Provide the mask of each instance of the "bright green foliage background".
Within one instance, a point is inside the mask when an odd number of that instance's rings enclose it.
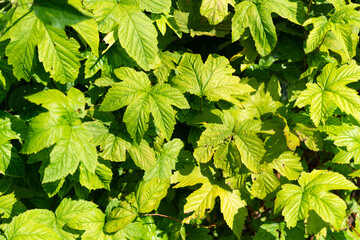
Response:
[[[360,51],[359,47],[360,3],[348,0],[49,0],[5,0],[0,2],[0,240],[62,240],[117,240],[158,239],[169,240],[248,239],[271,240],[331,239],[360,239],[360,194],[358,190],[360,173]]]

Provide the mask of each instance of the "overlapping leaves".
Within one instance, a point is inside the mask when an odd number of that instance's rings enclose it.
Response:
[[[230,112],[225,112],[223,118],[223,124],[211,124],[213,123],[206,124],[206,129],[202,134],[197,144],[198,145],[194,152],[195,159],[200,163],[204,163],[209,162],[214,155],[215,165],[217,161],[229,161],[223,156],[226,156],[228,151],[233,151],[236,157],[233,157],[236,161],[231,168],[239,167],[243,163],[250,170],[255,173],[260,172],[260,163],[265,153],[264,142],[256,135],[260,130],[261,126],[260,122],[253,120],[238,121],[232,116]]]
[[[73,25],[78,32],[95,48],[98,46],[99,39],[93,38],[94,32],[98,32],[96,26],[85,30],[83,21],[87,17],[80,14],[66,14],[58,9],[49,8],[46,4],[44,6],[35,4],[35,8],[25,7],[27,5],[17,8],[12,16],[8,29],[2,39],[10,38],[10,41],[6,48],[6,54],[9,59],[9,64],[14,65],[14,73],[17,78],[28,80],[32,77],[34,65],[34,60],[37,55],[35,51],[36,47],[38,48],[38,57],[40,62],[42,62],[45,69],[55,81],[62,83],[73,82],[77,77],[79,72],[81,55],[79,51],[80,45],[74,38],[68,38],[63,29],[65,25]],[[60,14],[62,18],[56,18]],[[67,5],[62,7],[71,7]],[[37,36],[43,36],[41,39]],[[50,7],[53,4],[49,3]]]
[[[298,181],[300,186],[292,184],[286,184],[282,185],[282,190],[278,192],[275,204],[275,211],[280,211],[281,209],[288,227],[294,227],[298,221],[307,218],[310,210],[314,210],[322,219],[322,220],[331,224],[335,229],[339,230],[340,226],[346,215],[346,204],[341,198],[328,191],[341,189],[352,190],[358,189],[356,186],[342,175],[338,173],[321,170],[314,170],[310,173],[302,173]]]
[[[317,79],[317,83],[306,83],[307,89],[304,90],[297,99],[295,104],[299,107],[303,107],[310,104],[310,116],[316,126],[325,121],[329,115],[330,117],[337,107],[342,111],[353,116],[357,119],[360,119],[360,98],[355,90],[348,87],[346,85],[353,82],[357,82],[360,78],[360,67],[355,63],[338,67],[334,64],[328,64],[323,68],[322,72]]]
[[[91,134],[82,123],[81,120],[85,113],[85,98],[81,91],[75,88],[71,88],[68,92],[66,96],[58,90],[47,90],[28,96],[27,99],[32,102],[41,105],[49,111],[45,112],[33,118],[30,124],[28,135],[22,150],[23,153],[36,153],[53,145],[55,147],[51,150],[50,157],[50,162],[45,168],[44,172],[43,183],[52,182],[67,176],[69,174],[74,174],[80,164],[91,173],[95,173],[97,165],[97,153],[95,145],[90,142],[92,138]]]
[[[272,18],[271,13],[275,12],[280,16],[287,19],[296,24],[302,24],[305,19],[305,12],[301,1],[291,1],[287,0],[275,1],[271,0],[265,1],[257,0],[253,1],[245,0],[235,6],[235,14],[232,21],[232,40],[235,41],[239,39],[244,32],[246,28],[249,28],[255,42],[256,49],[260,55],[264,56],[269,54],[274,48],[277,42],[277,37],[276,30]]]
[[[198,184],[203,184],[200,188],[196,190],[187,197],[187,202],[184,207],[184,212],[189,213],[193,212],[192,214],[183,220],[183,222],[189,223],[191,219],[196,219],[205,217],[207,210],[211,211],[214,208],[215,200],[219,195],[221,202],[220,208],[226,222],[238,237],[241,237],[242,227],[247,213],[245,201],[241,199],[239,191],[230,191],[220,185],[222,184],[217,184],[207,178],[207,174],[203,175],[200,167],[194,167],[190,173],[184,175],[177,171],[172,177],[170,182],[176,183],[175,188],[190,186]]]
[[[358,40],[358,31],[353,28],[354,26],[358,27],[360,26],[359,15],[360,14],[358,10],[355,9],[360,6],[357,4],[350,4],[346,5],[334,4],[337,8],[335,12],[329,19],[325,16],[322,16],[308,19],[303,25],[305,26],[313,24],[314,28],[310,32],[309,36],[306,40],[306,45],[305,52],[308,53],[313,51],[322,44],[327,36],[333,33],[337,41],[340,45],[345,58],[344,61],[348,61],[355,55],[356,51],[356,47]],[[331,49],[331,46],[328,47]]]
[[[185,53],[182,58],[178,67],[179,75],[172,80],[174,86],[184,92],[188,92],[196,95],[200,97],[206,97],[208,100],[213,101],[225,100],[235,104],[239,104],[239,101],[232,95],[237,95],[247,93],[253,91],[253,89],[249,85],[241,83],[239,78],[231,74],[235,71],[234,70],[229,63],[228,59],[224,57],[216,55],[211,55],[210,54],[204,65],[199,54],[193,54]]]
[[[124,67],[119,69],[115,72],[118,77],[123,80],[122,82],[113,84],[112,87],[106,95],[102,104],[100,110],[105,111],[114,111],[128,105],[123,118],[129,133],[137,142],[141,139],[148,128],[148,123],[150,119],[150,113],[152,114],[155,124],[168,140],[170,139],[175,125],[175,113],[171,105],[175,106],[182,109],[189,108],[187,101],[178,89],[174,88],[167,84],[157,84],[152,86],[148,76],[143,72],[138,72],[133,69]]]
[[[100,1],[86,0],[82,2],[88,9],[92,10],[99,27],[99,32],[108,33],[116,29],[117,36],[121,45],[126,51],[138,64],[142,68],[147,71],[155,68],[160,64],[157,53],[158,53],[157,40],[157,31],[149,18],[142,12],[140,7],[136,1],[120,1],[112,0]],[[144,8],[155,12],[164,11],[168,8],[169,1],[160,4],[153,1],[144,1],[140,6]]]

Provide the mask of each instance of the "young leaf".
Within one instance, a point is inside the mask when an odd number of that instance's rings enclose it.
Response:
[[[172,105],[182,109],[189,108],[189,106],[185,98],[178,89],[174,88],[167,84],[158,84],[152,87],[148,76],[143,72],[138,72],[133,69],[123,67],[117,70],[116,73],[119,78],[124,80],[120,83],[113,84],[112,87],[107,94],[100,108],[101,111],[114,111],[128,105],[124,115],[124,121],[131,136],[138,142],[143,136],[148,127],[150,112],[154,118],[155,124],[169,141],[173,131],[175,123],[175,113],[171,106]]]
[[[278,179],[275,175],[272,168],[269,165],[266,169],[259,174],[254,174],[253,177],[253,183],[251,189],[251,194],[256,197],[263,199],[270,193],[274,191],[279,187],[280,183]]]
[[[106,219],[106,223],[104,229],[106,232],[111,233],[116,232],[128,226],[137,216],[136,210],[132,208],[130,204],[125,202],[121,202],[119,206],[115,208],[107,215]]]
[[[303,168],[300,161],[302,159],[293,152],[289,151],[284,151],[279,157],[272,161],[271,166],[275,169],[283,176],[284,176],[290,180],[297,180],[303,170]]]
[[[237,95],[252,92],[253,88],[246,84],[240,83],[240,78],[231,75],[235,71],[231,66],[228,60],[224,57],[214,54],[209,56],[204,65],[199,54],[195,54],[185,53],[182,58],[178,67],[179,75],[173,79],[173,84],[179,89],[184,92],[188,92],[196,95],[200,97],[206,97],[208,100],[213,101],[225,100],[235,104],[239,104],[239,101],[232,95]]]
[[[216,25],[224,20],[224,19],[228,14],[228,4],[232,5],[232,6],[236,5],[234,0],[219,0],[221,1],[213,0],[203,0],[200,9],[200,13],[208,19],[210,24],[212,25]]]
[[[310,173],[303,172],[298,180],[299,186],[292,184],[288,184],[282,185],[282,190],[278,192],[275,202],[275,213],[282,209],[282,213],[284,216],[288,227],[294,227],[298,221],[307,218],[309,210],[314,210],[324,221],[330,223],[338,231],[346,215],[345,208],[346,210],[346,205],[344,201],[336,195],[327,191],[342,189],[347,190],[356,190],[357,188],[353,183],[349,181],[342,175],[338,173],[321,170],[314,170]]]
[[[165,143],[162,148],[162,149],[157,158],[155,167],[154,168],[150,170],[145,172],[144,176],[144,180],[147,181],[152,180],[150,179],[156,178],[166,180],[164,179],[169,179],[172,173],[172,170],[175,170],[175,166],[179,154],[184,145],[182,141],[179,139],[174,139],[169,142]]]
[[[360,78],[360,67],[355,64],[345,65],[340,67],[336,67],[336,64],[327,64],[323,69],[322,73],[317,77],[317,83],[306,83],[307,89],[301,92],[300,96],[296,99],[295,105],[299,107],[303,107],[310,104],[310,116],[316,126],[318,126],[321,121],[324,122],[328,116],[332,114],[336,106],[342,111],[353,116],[357,119],[360,119],[360,98],[355,90],[348,87],[346,85],[353,82],[357,82]]]
[[[224,117],[224,124],[206,124],[206,129],[202,134],[197,144],[198,146],[194,151],[194,158],[201,163],[205,163],[211,160],[212,157],[216,151],[224,151],[222,145],[232,141],[241,155],[241,162],[250,170],[255,173],[260,172],[260,163],[265,153],[264,144],[261,139],[257,137],[256,133],[260,131],[261,124],[254,120],[237,121],[235,124],[235,119],[229,112],[225,112]]]
[[[99,163],[96,168],[95,173],[88,171],[86,167],[85,168],[83,164],[80,165],[80,174],[79,178],[80,184],[86,187],[87,189],[92,190],[104,188],[110,191],[110,184],[112,179],[112,175],[113,175],[110,167],[111,165],[109,164]]]

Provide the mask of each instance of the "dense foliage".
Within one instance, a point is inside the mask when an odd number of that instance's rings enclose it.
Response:
[[[265,239],[360,239],[360,216],[358,184],[360,175],[360,57],[359,53],[360,5],[346,0],[69,0],[1,0],[0,40],[0,239],[67,239],[105,240],[136,239]]]

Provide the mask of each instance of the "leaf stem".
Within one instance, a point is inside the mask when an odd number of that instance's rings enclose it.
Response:
[[[308,19],[310,11],[311,6],[312,4],[312,0],[309,0],[308,11],[307,9],[306,19]],[[306,65],[306,61],[307,57],[305,54],[303,65],[304,70],[305,72]],[[305,28],[304,35],[304,39],[306,42],[307,36],[307,31]]]
[[[317,48],[317,50],[313,53],[312,57],[313,56],[317,53],[319,52],[319,50],[323,43],[326,37],[326,33],[325,35],[321,42]]]

